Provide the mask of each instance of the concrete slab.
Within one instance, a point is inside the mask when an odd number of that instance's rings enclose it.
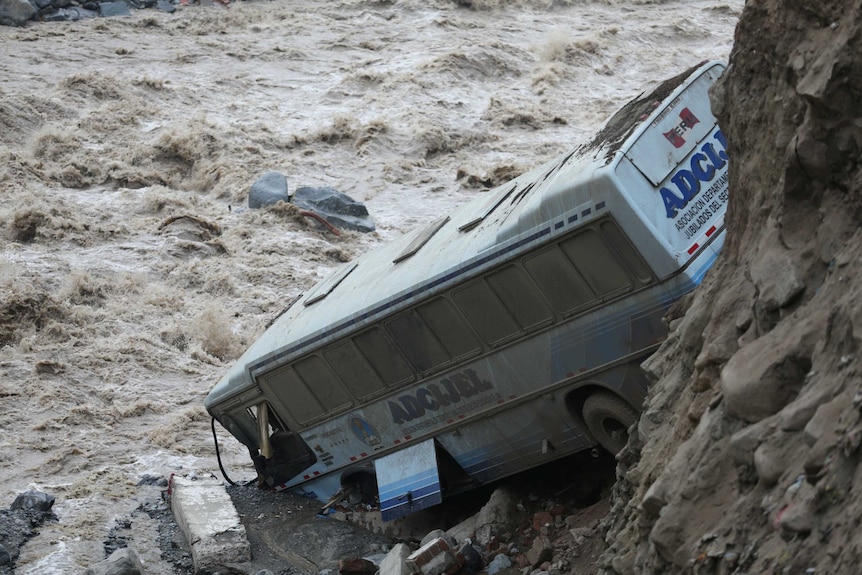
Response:
[[[251,552],[245,529],[230,497],[227,493],[222,482],[213,477],[183,477],[174,475],[170,480],[171,507],[175,520],[185,536],[190,548],[196,573],[209,572],[219,566],[247,563],[251,560]]]

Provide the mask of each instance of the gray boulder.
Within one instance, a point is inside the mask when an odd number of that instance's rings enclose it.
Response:
[[[10,508],[11,510],[35,510],[41,512],[49,512],[55,501],[54,496],[43,492],[32,490],[17,495]]]
[[[115,551],[106,559],[85,570],[83,575],[144,575],[143,567],[135,553],[131,549],[123,548]]]
[[[70,7],[66,8],[61,8],[44,16],[42,20],[50,22],[71,21],[77,21],[87,19],[95,18],[99,15],[96,11],[78,7]]]
[[[99,2],[99,14],[103,17],[131,16],[131,12],[127,3],[121,0],[120,1],[110,2]]]
[[[369,215],[365,205],[330,187],[318,187],[300,186],[295,192],[292,198],[292,202],[301,208],[315,212],[324,218],[334,226],[362,232],[370,232],[376,230],[373,220]]]
[[[273,171],[265,174],[252,184],[248,199],[248,206],[252,209],[258,209],[266,206],[273,205],[280,201],[287,203],[290,201],[286,176],[282,173]]]
[[[34,17],[37,11],[35,7],[26,0],[0,0],[0,25],[11,26],[22,26],[28,21]]]

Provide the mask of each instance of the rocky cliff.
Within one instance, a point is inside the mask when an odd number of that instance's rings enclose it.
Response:
[[[608,573],[858,573],[862,549],[857,530],[862,517],[860,447],[862,440],[862,382],[858,349],[862,332],[862,231],[860,227],[860,150],[862,146],[862,1],[764,0],[747,3],[737,28],[729,69],[712,94],[713,104],[730,145],[732,198],[727,217],[727,242],[719,262],[696,293],[683,302],[670,316],[671,337],[645,367],[655,381],[636,432],[619,458],[618,477],[602,568]]]

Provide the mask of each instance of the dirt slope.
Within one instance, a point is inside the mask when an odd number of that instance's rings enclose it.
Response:
[[[862,131],[862,50],[860,1],[807,2],[766,0],[747,3],[737,29],[729,70],[712,97],[730,146],[732,198],[728,216],[728,241],[719,262],[695,295],[680,306],[671,322],[672,336],[646,366],[655,381],[636,435],[621,456],[603,566],[606,573],[859,573],[862,552],[858,529],[862,517],[860,447],[862,440],[862,383],[857,349],[862,332],[862,233],[859,228]]]

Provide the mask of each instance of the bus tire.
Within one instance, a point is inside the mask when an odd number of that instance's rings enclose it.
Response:
[[[636,422],[638,417],[638,412],[622,399],[613,393],[607,392],[595,392],[586,399],[583,408],[583,418],[590,432],[600,445],[612,454],[618,453],[626,444],[628,440],[628,428]]]

